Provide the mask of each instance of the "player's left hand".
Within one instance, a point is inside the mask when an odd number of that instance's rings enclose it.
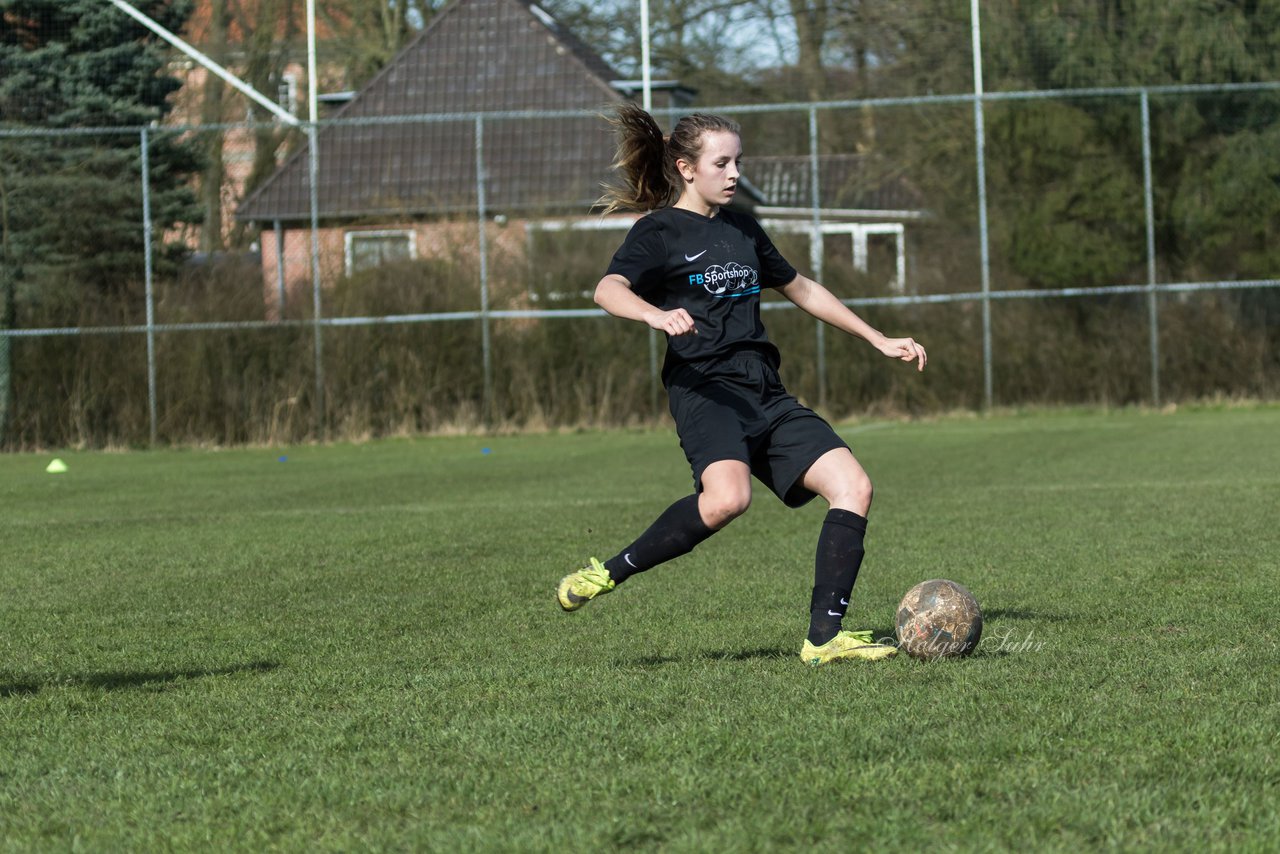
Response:
[[[885,339],[884,343],[879,348],[884,355],[907,362],[916,361],[918,371],[923,371],[927,363],[927,354],[924,347],[913,339],[914,338],[893,338]]]

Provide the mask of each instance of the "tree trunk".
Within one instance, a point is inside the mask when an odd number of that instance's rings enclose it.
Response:
[[[822,54],[828,21],[827,0],[788,0],[796,29],[799,52],[797,62],[805,87],[807,100],[816,101],[821,99],[825,90],[825,74]]]
[[[204,220],[200,235],[200,251],[208,253],[224,249],[223,228],[222,189],[225,176],[224,151],[224,130],[204,132],[202,148],[207,158],[201,181],[200,199]],[[225,65],[227,60],[227,35],[228,15],[225,0],[211,0],[211,11],[208,50],[218,62]],[[203,125],[218,124],[223,118],[224,81],[216,75],[208,72],[202,92],[201,119]]]
[[[270,95],[277,92],[290,59],[289,48],[298,34],[298,4],[293,0],[265,0],[257,8],[257,19],[243,19],[241,29],[252,33],[246,44],[244,79],[257,90]],[[258,187],[277,167],[277,152],[289,134],[270,124],[254,128],[252,165],[240,191],[246,196]],[[227,245],[232,248],[242,248],[257,238],[257,227],[236,220],[231,226]],[[251,114],[257,119],[257,107],[251,107]]]

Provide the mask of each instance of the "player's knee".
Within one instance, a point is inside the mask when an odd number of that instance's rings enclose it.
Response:
[[[747,511],[751,502],[750,487],[743,489],[720,490],[714,493],[704,493],[700,502],[699,507],[704,522],[713,529],[719,529]]]
[[[871,481],[864,471],[859,470],[856,474],[852,474],[841,482],[840,486],[829,499],[831,506],[849,509],[864,515],[870,507],[874,493],[874,489]]]
[[[861,472],[859,477],[855,479],[855,482],[853,486],[856,499],[862,504],[869,507],[873,498],[874,490],[873,484],[865,472]]]

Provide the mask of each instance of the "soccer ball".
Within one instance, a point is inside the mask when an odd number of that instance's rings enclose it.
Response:
[[[983,620],[978,602],[968,589],[958,583],[944,579],[932,579],[920,583],[909,590],[900,602],[896,617],[896,634],[900,648],[913,658],[928,660],[969,655],[976,646],[981,636]]]

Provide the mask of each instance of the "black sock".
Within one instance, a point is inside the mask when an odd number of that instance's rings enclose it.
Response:
[[[604,564],[614,582],[621,582],[629,577],[687,553],[715,532],[704,523],[698,509],[698,496],[694,494],[679,500],[666,509],[652,525],[632,544]]]
[[[807,639],[817,646],[830,640],[839,632],[864,554],[864,538],[868,520],[859,514],[839,509],[831,509],[825,518],[818,541],[815,563],[815,581],[811,602],[811,621]]]

